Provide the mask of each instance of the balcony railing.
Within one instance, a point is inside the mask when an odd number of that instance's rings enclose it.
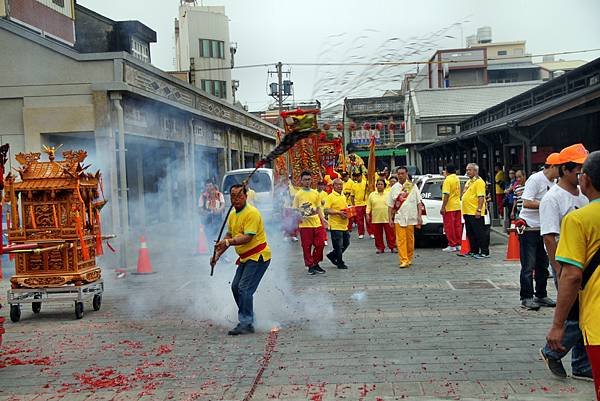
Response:
[[[351,143],[359,147],[368,147],[370,141],[371,135],[375,135],[375,142],[376,146],[387,145],[394,145],[405,141],[405,132],[396,130],[397,131],[390,131],[386,129],[381,131],[373,130],[359,130],[351,132]]]

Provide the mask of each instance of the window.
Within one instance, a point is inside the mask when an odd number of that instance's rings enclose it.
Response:
[[[213,40],[207,39],[200,39],[200,57],[205,58],[218,58],[223,59],[225,58],[224,41]]]
[[[64,7],[64,0],[52,0],[52,4],[53,3],[59,6],[60,7]]]
[[[222,98],[227,98],[227,91],[226,89],[227,85],[227,81],[207,80],[201,80],[201,89],[206,92],[217,97]]]
[[[135,57],[145,62],[150,62],[150,56],[149,45],[139,40],[132,36],[131,43],[131,54]]]
[[[505,56],[507,55],[507,51],[505,50],[499,50],[498,52],[497,50],[497,55],[500,56]]]
[[[437,135],[440,136],[445,136],[454,134],[456,131],[456,127],[453,125],[438,125],[437,128]]]

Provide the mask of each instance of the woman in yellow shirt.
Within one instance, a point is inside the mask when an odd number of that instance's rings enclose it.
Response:
[[[385,233],[387,244],[391,252],[396,253],[396,242],[394,228],[389,225],[388,207],[386,202],[387,196],[385,180],[380,178],[376,183],[376,191],[371,193],[368,198],[366,208],[367,218],[370,223],[374,233],[376,252],[378,254],[384,253],[385,247],[383,237],[383,233]]]

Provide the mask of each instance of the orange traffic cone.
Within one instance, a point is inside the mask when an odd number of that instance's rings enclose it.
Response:
[[[204,227],[201,223],[199,226],[198,237],[196,252],[197,255],[203,255],[208,253],[207,239],[205,234]]]
[[[464,256],[469,253],[470,253],[471,249],[470,248],[470,244],[468,238],[466,234],[466,227],[463,226],[462,238],[461,245],[460,256]]]
[[[509,237],[507,251],[505,261],[520,261],[520,246],[516,231],[513,223],[509,230]]]
[[[140,241],[140,245],[137,264],[137,271],[133,274],[150,274],[155,273],[152,271],[152,267],[148,250],[146,242],[144,236],[141,236]]]

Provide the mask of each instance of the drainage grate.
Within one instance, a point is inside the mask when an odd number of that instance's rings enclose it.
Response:
[[[487,280],[472,280],[464,281],[452,280],[447,282],[450,286],[450,287],[457,290],[462,289],[492,289],[496,288],[493,283]]]

